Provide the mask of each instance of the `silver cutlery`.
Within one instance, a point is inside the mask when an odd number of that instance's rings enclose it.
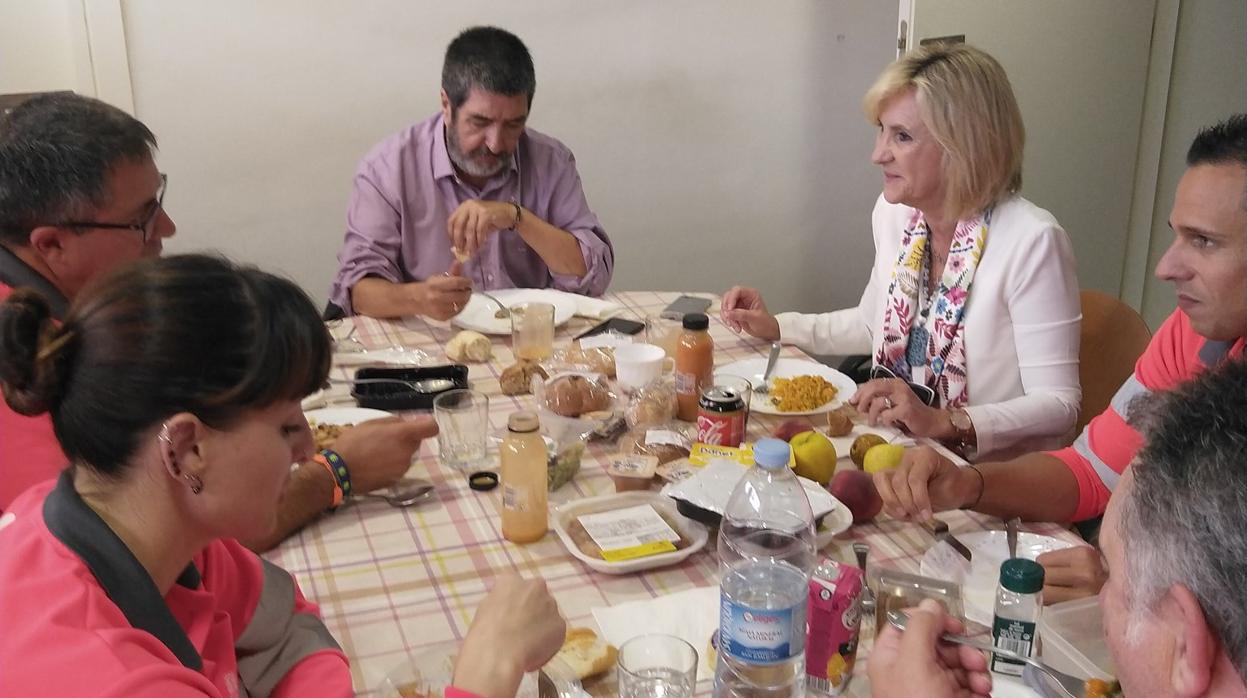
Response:
[[[353,385],[368,384],[399,384],[405,386],[410,390],[423,393],[434,393],[453,388],[455,384],[450,379],[442,378],[429,378],[413,381],[391,378],[372,378],[346,379],[330,378],[328,383]]]
[[[781,347],[780,342],[772,342],[765,370],[761,378],[759,385],[753,388],[753,393],[761,395],[767,395],[770,391],[770,385],[769,381],[777,363]]]
[[[1056,670],[1042,662],[1005,649],[996,647],[989,642],[979,640],[960,635],[946,633],[940,636],[940,641],[964,645],[1005,658],[1022,662],[1046,674],[1073,698],[1082,695],[1085,682],[1081,679]],[[902,611],[893,609],[888,611],[887,618],[892,625],[903,631],[908,620],[908,615]]]
[[[401,480],[401,481],[387,491],[362,493],[356,496],[383,500],[395,508],[405,508],[428,499],[433,495],[435,488],[433,484],[427,481],[419,479]]]
[[[495,311],[494,316],[497,319],[508,319],[512,312],[510,308],[493,296],[483,291],[475,290],[472,292],[484,297],[497,304],[499,309]]]
[[[1005,522],[1007,541],[1010,559],[1017,557],[1018,529],[1020,522],[1020,518],[1015,517]]]
[[[950,547],[967,561],[972,561],[972,554],[970,550],[950,532],[947,523],[937,519],[932,519],[925,524],[937,540],[946,542]]]

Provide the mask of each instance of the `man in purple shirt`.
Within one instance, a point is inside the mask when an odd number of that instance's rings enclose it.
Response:
[[[495,27],[475,27],[462,32],[447,48],[442,74],[441,112],[390,137],[375,147],[359,165],[347,216],[347,230],[338,256],[340,267],[330,292],[328,315],[356,313],[379,317],[422,315],[445,321],[463,309],[474,287],[484,290],[515,287],[552,288],[588,295],[602,295],[613,272],[613,251],[608,237],[586,202],[572,152],[558,141],[525,127],[536,85],[531,56],[517,36]]]

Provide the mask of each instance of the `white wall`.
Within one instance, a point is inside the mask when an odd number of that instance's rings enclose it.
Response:
[[[894,6],[874,0],[759,3],[742,0],[702,0],[681,3],[536,0],[519,3],[326,2],[213,0],[126,0],[123,7],[136,114],[155,130],[161,142],[160,166],[171,175],[168,204],[181,232],[168,249],[214,248],[289,273],[317,298],[323,298],[333,273],[354,166],[370,146],[387,134],[436,110],[444,45],[463,27],[495,22],[519,34],[534,55],[538,84],[531,125],[564,141],[575,151],[589,200],[617,246],[615,289],[659,288],[722,291],[735,280],[762,286],[775,308],[825,309],[857,302],[870,260],[869,212],[879,189],[879,176],[868,160],[873,135],[859,108],[861,94],[894,53]]]
[[[89,74],[84,68],[87,64],[86,48],[81,39],[85,32],[81,0],[0,0],[0,94],[61,90],[71,90],[93,95],[93,87]]]
[[[1185,154],[1197,131],[1234,113],[1247,112],[1247,3],[1242,0],[1183,0],[1179,12],[1160,161],[1143,298],[1142,312],[1149,325],[1155,330],[1176,306],[1172,285],[1154,278],[1152,271],[1173,238],[1167,222],[1177,184],[1185,169]]]

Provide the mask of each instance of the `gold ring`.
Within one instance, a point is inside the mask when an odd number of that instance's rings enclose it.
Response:
[[[884,401],[887,409],[891,409],[895,406],[889,396],[885,396]]]

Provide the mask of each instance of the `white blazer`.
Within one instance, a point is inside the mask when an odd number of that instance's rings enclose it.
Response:
[[[1081,311],[1075,262],[1069,238],[1052,215],[1018,195],[997,204],[963,316],[968,386],[967,412],[975,425],[979,460],[996,460],[1031,451],[1058,448],[1070,443],[1081,400],[1078,370]],[[871,217],[876,254],[870,278],[857,307],[821,314],[779,313],[781,340],[818,354],[874,354],[874,337],[881,333],[887,291],[911,207],[888,203],[880,195]]]

